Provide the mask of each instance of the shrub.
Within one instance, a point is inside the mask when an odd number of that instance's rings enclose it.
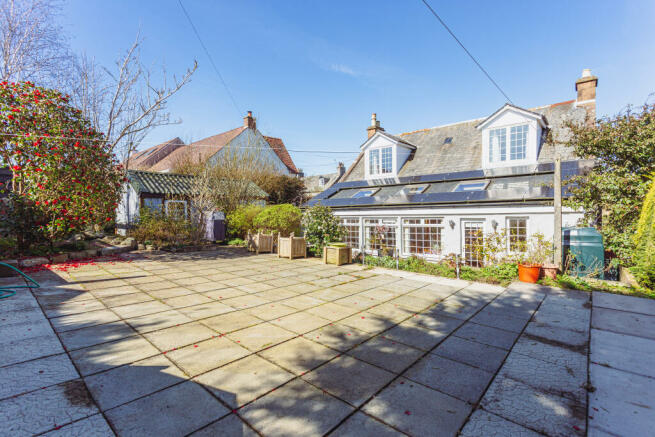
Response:
[[[281,233],[283,237],[288,235],[293,232],[299,232],[302,214],[300,209],[290,204],[282,204],[267,207],[254,218],[253,223],[255,229],[260,229],[267,232]]]
[[[302,219],[302,223],[305,230],[305,236],[306,240],[310,245],[310,251],[317,255],[321,254],[325,245],[332,242],[339,242],[343,237],[345,232],[338,218],[334,215],[329,207],[318,204],[305,211]]]
[[[251,204],[242,206],[227,215],[227,222],[230,235],[241,237],[245,237],[248,232],[255,231],[254,220],[257,215],[263,211],[264,207],[256,204]]]
[[[655,289],[655,177],[645,198],[642,208],[634,239],[636,247],[633,259],[636,265],[631,269],[640,285],[651,289]]]
[[[283,204],[288,203],[299,206],[307,200],[305,185],[303,179],[286,175],[275,174],[271,174],[261,179],[258,184],[260,188],[268,194],[267,202],[270,204]]]
[[[175,216],[168,216],[159,212],[152,212],[148,209],[144,208],[141,212],[138,223],[128,234],[133,237],[139,242],[147,244],[152,244],[159,248],[163,248],[197,244],[203,240],[204,236],[202,230],[195,224],[186,219]]]
[[[229,240],[227,244],[230,246],[246,247],[246,243],[243,239],[239,238],[234,238],[230,240]]]

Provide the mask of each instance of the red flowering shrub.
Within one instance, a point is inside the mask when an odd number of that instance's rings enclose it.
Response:
[[[79,110],[70,105],[68,97],[55,90],[40,88],[29,82],[9,83],[0,81],[0,165],[10,168],[13,173],[13,181],[8,182],[16,195],[22,196],[38,209],[43,220],[37,227],[43,236],[51,241],[73,232],[112,220],[120,192],[122,176],[117,160],[103,134],[94,130],[88,120],[84,119]]]

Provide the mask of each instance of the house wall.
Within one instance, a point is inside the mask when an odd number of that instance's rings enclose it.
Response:
[[[259,131],[251,129],[245,129],[243,132],[233,139],[222,149],[210,158],[209,162],[214,165],[226,151],[227,147],[239,150],[239,152],[244,154],[257,152],[262,154],[262,158],[267,160],[272,163],[277,171],[283,174],[291,174],[289,170],[286,166],[280,159]]]
[[[443,218],[442,245],[442,254],[447,255],[452,253],[463,254],[462,230],[464,222],[469,220],[483,222],[484,235],[494,233],[493,220],[497,223],[496,231],[501,231],[506,225],[508,217],[527,217],[527,232],[528,236],[538,232],[543,234],[547,239],[552,240],[554,231],[554,223],[553,206],[480,206],[454,207],[440,208],[436,207],[384,209],[361,209],[333,210],[338,217],[357,217],[360,221],[360,232],[359,236],[360,246],[364,247],[364,235],[363,218],[396,218],[396,246],[398,253],[403,254],[402,239],[402,218]],[[574,226],[583,218],[583,214],[566,208],[563,212],[563,227]]]

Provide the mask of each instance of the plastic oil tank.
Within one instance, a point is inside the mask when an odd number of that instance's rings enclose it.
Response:
[[[583,277],[591,275],[591,276],[603,279],[604,275],[604,248],[602,236],[595,228],[589,227],[566,227],[562,229],[562,242],[563,266],[568,267],[568,270],[571,275]]]

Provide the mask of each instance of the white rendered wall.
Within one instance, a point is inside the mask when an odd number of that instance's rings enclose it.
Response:
[[[429,207],[413,209],[406,208],[388,209],[352,209],[344,210],[334,209],[333,212],[340,217],[360,217],[360,244],[364,245],[363,224],[363,218],[397,218],[396,238],[398,253],[403,253],[402,242],[401,218],[420,217],[436,217],[443,218],[442,248],[442,254],[446,255],[451,253],[462,254],[463,249],[462,240],[462,223],[466,221],[483,221],[484,234],[494,233],[493,221],[497,223],[496,231],[500,231],[506,227],[508,217],[527,217],[527,231],[529,235],[539,232],[552,241],[554,230],[553,206],[472,206],[463,207],[433,208]],[[565,208],[563,212],[563,227],[574,226],[583,218],[583,214]]]
[[[134,222],[135,218],[138,217],[140,203],[138,194],[130,184],[126,184],[123,189],[123,193],[116,211],[116,225],[128,225]],[[121,235],[125,235],[126,233],[125,229],[118,229],[117,232]]]

